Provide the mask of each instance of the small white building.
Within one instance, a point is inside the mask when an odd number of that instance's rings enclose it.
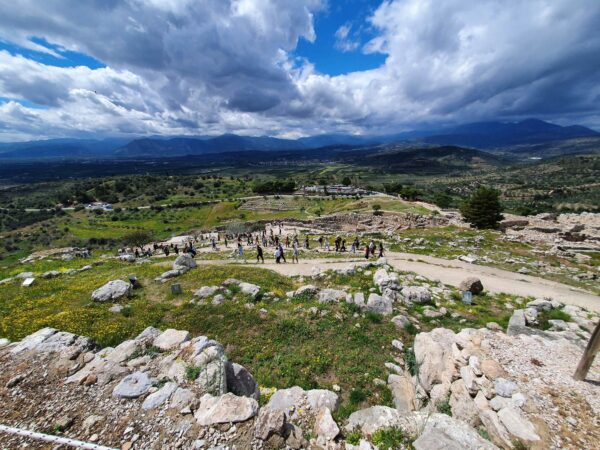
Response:
[[[94,203],[87,204],[84,209],[91,210],[101,210],[106,211],[108,212],[113,211],[113,205],[109,203],[97,202],[92,202]]]

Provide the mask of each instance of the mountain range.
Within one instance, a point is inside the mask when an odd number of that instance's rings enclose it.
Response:
[[[360,147],[396,143],[439,146],[448,145],[466,147],[494,152],[499,151],[516,153],[523,155],[528,147],[535,147],[536,155],[544,156],[543,148],[546,143],[553,143],[554,153],[558,147],[567,149],[569,145],[556,146],[556,143],[586,137],[588,144],[585,148],[600,148],[600,133],[580,125],[562,126],[536,119],[528,119],[520,122],[479,122],[450,127],[378,136],[327,134],[300,138],[295,140],[263,136],[257,137],[228,134],[218,136],[170,137],[166,136],[148,137],[134,139],[110,138],[101,140],[85,139],[58,139],[11,143],[0,143],[0,159],[33,159],[56,158],[72,159],[91,158],[151,158],[209,154],[229,152],[261,151],[266,152],[304,150],[332,146]],[[519,146],[520,152],[513,152],[515,146]]]

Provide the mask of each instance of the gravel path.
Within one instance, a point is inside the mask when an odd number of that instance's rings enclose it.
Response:
[[[414,272],[427,278],[439,280],[445,284],[457,287],[467,276],[474,276],[480,278],[486,290],[492,293],[504,293],[521,296],[531,296],[536,298],[547,297],[569,304],[600,312],[600,296],[563,284],[532,276],[524,275],[500,269],[466,263],[461,261],[445,259],[424,255],[405,253],[387,252],[387,259],[389,264],[400,271]],[[364,259],[357,258],[351,260],[317,259],[301,260],[299,264],[278,264],[272,263],[260,264],[261,267],[268,268],[285,275],[312,275],[316,269],[320,270],[348,268],[357,261],[364,261]],[[232,261],[205,261],[201,263],[216,264],[221,264]]]

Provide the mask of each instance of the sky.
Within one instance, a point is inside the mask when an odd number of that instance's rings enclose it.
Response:
[[[583,124],[600,130],[600,0],[85,0],[0,0],[0,142],[61,137],[90,137],[162,135],[213,135],[227,133],[276,136],[290,138],[327,133],[384,134],[445,125],[492,120],[513,121],[534,117],[562,124]]]

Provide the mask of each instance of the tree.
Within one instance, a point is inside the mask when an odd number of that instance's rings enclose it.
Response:
[[[465,220],[477,228],[483,229],[488,228],[497,228],[500,222],[503,218],[502,213],[502,207],[499,196],[500,194],[497,190],[487,187],[480,187],[467,201],[462,204],[460,210]]]
[[[132,248],[138,247],[141,249],[145,245],[153,241],[153,237],[151,233],[145,231],[139,230],[141,231],[135,231],[123,237],[124,244]]]
[[[352,183],[352,179],[351,181],[350,177],[347,176],[343,178],[341,183],[345,186],[350,186]]]

